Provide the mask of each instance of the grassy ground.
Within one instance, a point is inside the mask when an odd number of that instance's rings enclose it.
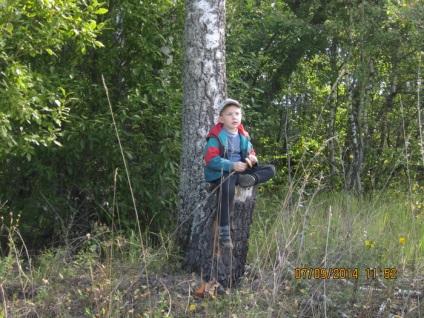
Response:
[[[424,317],[424,202],[421,208],[424,191],[417,187],[412,194],[388,192],[361,199],[342,193],[301,193],[292,198],[261,196],[256,208],[252,228],[246,274],[237,286],[228,291],[181,270],[174,234],[160,236],[162,243],[153,248],[141,242],[137,236],[125,237],[114,235],[106,227],[98,226],[95,231],[74,241],[73,246],[80,246],[78,253],[70,247],[45,251],[42,255],[29,261],[25,247],[20,240],[18,220],[13,215],[2,223],[2,234],[8,237],[10,250],[0,259],[0,317],[235,317]]]

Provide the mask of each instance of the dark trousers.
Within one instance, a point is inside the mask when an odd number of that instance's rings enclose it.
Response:
[[[234,172],[230,173],[224,172],[222,177],[214,182],[219,187],[219,197],[220,195],[218,212],[219,222],[220,226],[225,226],[229,224],[230,209],[233,203],[235,194],[235,187],[238,183],[238,177],[243,174],[249,174],[254,175],[258,183],[262,183],[267,181],[272,178],[275,174],[275,167],[272,165],[267,165],[265,164],[252,167],[252,169],[248,168],[243,173]]]

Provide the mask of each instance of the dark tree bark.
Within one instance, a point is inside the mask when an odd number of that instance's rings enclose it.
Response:
[[[346,71],[346,75],[347,83],[350,83],[348,95],[349,122],[350,126],[350,137],[351,151],[350,160],[351,158],[350,168],[347,177],[347,187],[350,191],[356,189],[359,194],[362,193],[362,180],[361,175],[363,156],[363,147],[362,124],[361,118],[362,112],[363,98],[362,94],[363,86],[358,87],[357,83],[351,81],[349,77],[353,75],[348,72],[350,71]],[[348,54],[352,56],[352,49],[355,44],[353,38],[352,32],[350,32],[350,36],[351,46]],[[364,64],[363,50],[361,50],[361,65]],[[351,11],[350,16],[350,24],[353,25],[353,15]],[[363,79],[360,79],[360,85],[363,84]],[[349,68],[347,64],[345,68]],[[362,40],[360,44],[362,45]]]
[[[234,205],[231,211],[230,220],[230,226],[231,240],[233,247],[230,249],[224,249],[220,248],[218,240],[218,220],[217,216],[218,210],[218,201],[219,191],[215,190],[212,192],[208,191],[208,186],[205,186],[204,190],[208,195],[203,208],[194,217],[190,243],[190,249],[186,259],[186,266],[188,270],[199,273],[205,281],[211,281],[215,280],[225,287],[229,287],[238,281],[244,274],[246,261],[248,250],[248,243],[250,231],[250,226],[252,222],[252,214],[256,200],[257,187],[245,188],[237,187]]]

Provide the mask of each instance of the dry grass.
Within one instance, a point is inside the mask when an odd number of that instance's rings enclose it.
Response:
[[[162,243],[155,247],[142,247],[136,234],[127,238],[110,233],[106,227],[100,226],[92,233],[77,240],[81,247],[78,253],[69,253],[70,247],[47,251],[31,262],[19,235],[19,221],[11,216],[11,220],[3,220],[1,233],[9,239],[9,248],[0,261],[0,317],[397,317],[423,317],[424,275],[424,219],[419,200],[421,194],[417,188],[416,197],[409,198],[400,194],[388,193],[372,199],[360,199],[344,194],[318,194],[295,198],[296,205],[289,206],[278,199],[261,199],[255,211],[246,274],[237,286],[231,290],[216,289],[199,292],[204,283],[200,277],[180,270],[179,253],[173,236],[161,236]],[[375,272],[366,269],[396,269],[396,279],[367,277]],[[313,269],[328,269],[339,270],[339,278],[323,279],[324,272]],[[351,276],[356,268],[358,277],[346,277],[349,268]]]

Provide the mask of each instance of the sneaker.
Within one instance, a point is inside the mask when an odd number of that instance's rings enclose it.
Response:
[[[256,180],[255,177],[249,174],[243,174],[238,177],[238,185],[239,185],[243,187],[250,187],[256,184]]]
[[[229,232],[228,230],[221,230],[219,233],[219,242],[222,247],[227,248],[232,248],[232,245],[230,237]]]

